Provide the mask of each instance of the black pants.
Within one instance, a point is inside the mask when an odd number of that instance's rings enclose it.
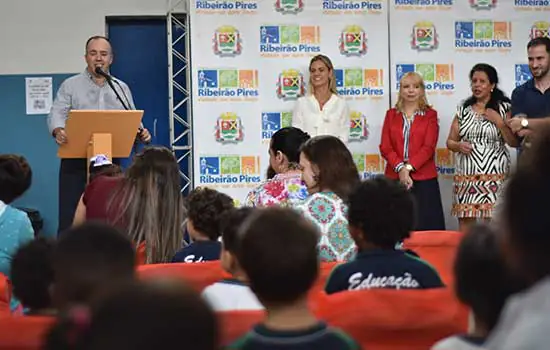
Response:
[[[445,230],[445,222],[438,179],[433,179],[414,181],[411,192],[415,200],[416,220],[415,231],[434,230]]]
[[[59,196],[58,219],[58,234],[71,227],[79,200],[85,189],[87,181],[87,163],[86,159],[62,159],[60,164],[59,179]]]

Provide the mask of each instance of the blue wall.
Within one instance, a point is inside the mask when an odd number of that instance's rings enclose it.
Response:
[[[46,120],[46,115],[26,115],[25,86],[25,77],[39,76],[44,77],[53,77],[54,98],[59,86],[65,79],[74,74],[57,74],[53,75],[43,74],[41,75],[0,75],[0,153],[13,153],[22,155],[28,159],[33,171],[33,182],[31,188],[19,199],[13,204],[16,206],[34,208],[39,210],[44,220],[44,226],[43,233],[49,235],[55,235],[57,228],[58,204],[58,181],[59,161],[56,154],[57,147],[53,138],[49,135]]]

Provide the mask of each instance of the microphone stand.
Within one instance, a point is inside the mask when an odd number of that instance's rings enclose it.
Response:
[[[121,97],[119,93],[112,83],[112,77],[101,69],[101,67],[96,67],[95,72],[105,78],[105,79],[110,87],[113,91],[125,110],[130,110],[130,105],[129,100],[128,103],[128,107]],[[134,153],[137,153],[137,140],[135,140],[134,143],[133,150],[134,148]],[[138,136],[140,135],[144,128],[140,126],[138,130]],[[124,94],[124,92],[121,86],[121,90]],[[114,81],[119,85],[118,82]],[[126,95],[125,96],[127,100],[128,100]]]

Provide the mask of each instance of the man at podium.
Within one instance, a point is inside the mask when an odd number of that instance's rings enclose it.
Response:
[[[49,131],[59,145],[66,143],[68,139],[65,130],[65,126],[70,110],[114,110],[135,109],[130,89],[125,83],[111,76],[112,88],[107,83],[109,68],[113,60],[112,48],[107,38],[102,36],[92,36],[86,43],[85,59],[87,64],[85,71],[64,81],[60,87],[47,120]],[[87,159],[61,159],[59,178],[59,200],[58,233],[71,226],[78,201],[85,188],[87,180]],[[147,129],[143,128],[136,130],[138,139],[144,142],[150,142],[151,136]]]

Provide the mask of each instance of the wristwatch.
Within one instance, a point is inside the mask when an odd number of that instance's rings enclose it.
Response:
[[[414,169],[414,167],[410,164],[406,164],[405,167],[409,172],[412,172]]]
[[[522,118],[521,123],[521,127],[525,129],[526,128],[528,128],[529,123],[527,118]]]

